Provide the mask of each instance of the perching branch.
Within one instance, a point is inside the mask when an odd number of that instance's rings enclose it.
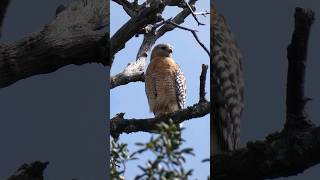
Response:
[[[124,119],[124,113],[119,113],[111,119],[110,124],[110,131],[111,135],[115,138],[119,137],[119,135],[123,133],[144,132],[156,132],[159,122],[169,122],[169,119],[173,119],[174,122],[178,124],[182,123],[182,122],[190,119],[202,117],[210,113],[210,102],[207,101],[204,96],[205,95],[205,91],[204,87],[206,79],[206,74],[208,67],[207,65],[202,65],[202,70],[200,78],[200,89],[199,87],[200,94],[200,98],[199,102],[195,104],[184,109],[182,109],[164,116],[154,118],[138,119]]]
[[[134,119],[125,119],[124,117],[124,113],[120,113],[111,119],[110,126],[110,134],[115,138],[119,136],[120,134],[125,133],[130,134],[128,133],[139,132],[156,132],[157,128],[157,126],[155,126],[161,122],[169,122],[170,117],[173,121],[177,123],[181,123],[187,120],[195,118],[199,118],[204,116],[208,114],[210,110],[210,102],[201,102],[188,107],[185,109],[179,110],[168,115],[163,116],[155,118],[138,119],[132,118]]]
[[[163,22],[154,25],[150,24],[144,28],[148,29],[148,33],[144,34],[144,39],[141,45],[137,54],[136,61],[133,62],[128,64],[126,68],[120,73],[111,77],[110,80],[111,83],[110,88],[111,89],[121,85],[125,85],[131,82],[144,81],[144,70],[145,62],[149,52],[150,52],[151,48],[159,38],[165,34],[167,32],[171,31],[177,27],[170,24],[167,24]],[[175,24],[179,24],[183,23],[185,18],[190,14],[190,10],[188,8],[184,8],[181,12],[176,15],[172,20]],[[189,3],[190,5],[194,5],[196,1],[197,0],[190,0]]]
[[[246,147],[230,152],[219,154],[213,157],[212,166],[214,179],[218,180],[237,179],[266,179],[291,176],[302,172],[310,167],[320,163],[320,127],[314,127],[313,123],[307,119],[305,112],[304,81],[306,64],[307,50],[307,44],[309,36],[309,32],[314,18],[314,13],[309,9],[296,8],[295,17],[295,29],[293,34],[291,43],[288,48],[287,55],[289,62],[288,68],[287,97],[287,116],[286,123],[282,131],[273,133],[267,136],[264,141],[248,142]]]
[[[107,65],[109,57],[107,51],[108,40],[106,32],[99,31],[109,24],[108,11],[110,4],[103,0],[93,0],[89,1],[85,4],[79,0],[71,3],[66,7],[59,11],[54,20],[43,28],[40,32],[34,33],[27,37],[13,44],[4,44],[0,45],[0,88],[5,87],[21,79],[27,78],[34,75],[50,73],[64,66],[72,64],[79,65],[92,62]]]

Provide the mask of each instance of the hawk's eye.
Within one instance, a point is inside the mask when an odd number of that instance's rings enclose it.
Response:
[[[162,46],[161,49],[165,50],[167,48],[164,46]]]

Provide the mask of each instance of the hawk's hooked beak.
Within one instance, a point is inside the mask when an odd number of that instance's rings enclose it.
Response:
[[[174,51],[172,50],[174,49],[170,48],[168,49],[169,53],[172,53]]]

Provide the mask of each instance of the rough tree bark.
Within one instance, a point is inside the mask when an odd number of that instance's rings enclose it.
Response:
[[[314,20],[314,14],[310,9],[296,8],[295,15],[295,29],[292,36],[292,40],[287,50],[288,64],[287,101],[287,117],[284,129],[280,132],[276,132],[268,135],[264,141],[248,142],[246,146],[235,151],[217,155],[211,158],[212,168],[212,174],[213,178],[218,180],[227,179],[262,179],[284,177],[295,175],[302,172],[312,166],[320,163],[320,127],[314,127],[314,125],[308,118],[305,112],[305,105],[307,98],[304,97],[304,84],[306,63],[307,51],[307,45],[311,26]]]
[[[34,33],[27,37],[13,44],[0,44],[0,88],[5,87],[19,80],[35,75],[53,72],[61,67],[72,64],[79,65],[87,63],[100,63],[104,65],[108,65],[109,56],[107,52],[108,44],[108,40],[106,32],[100,30],[109,25],[109,3],[104,0],[78,1],[71,2],[68,6],[60,6],[53,21],[44,27],[40,32]]]

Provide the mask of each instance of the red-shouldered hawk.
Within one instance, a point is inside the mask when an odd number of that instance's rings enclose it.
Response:
[[[240,119],[243,108],[243,88],[244,86],[241,63],[241,55],[233,34],[222,16],[215,9],[213,2],[211,2],[211,19],[212,23],[211,28],[212,35],[211,35],[213,59],[212,75],[211,74],[212,82],[213,106],[214,113],[212,114],[213,120],[213,129],[212,146],[213,155],[225,151],[231,151],[238,148],[240,140]]]
[[[151,55],[150,62],[146,71],[145,78],[145,90],[148,100],[150,111],[154,113],[156,117],[184,108],[186,99],[186,81],[184,75],[181,70],[179,66],[172,57],[172,53],[173,49],[170,44],[157,44],[152,51]]]

